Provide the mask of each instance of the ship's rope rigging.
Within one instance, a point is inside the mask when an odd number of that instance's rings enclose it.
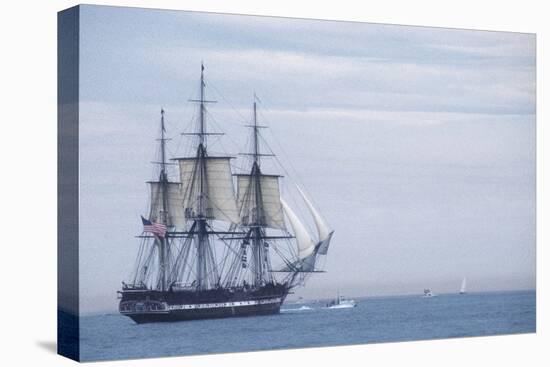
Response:
[[[317,207],[319,206],[305,188],[304,182],[299,172],[292,163],[290,156],[280,142],[273,129],[265,129],[271,134],[272,140],[277,146],[278,155],[259,130],[258,132],[258,138],[271,156],[267,157],[273,159],[276,163],[276,168],[281,170],[287,179],[302,189],[307,195],[310,201]],[[239,118],[241,125],[249,122],[250,118],[243,115],[235,105],[225,97],[223,93],[210,81],[208,86],[216,92],[216,97],[224,101]],[[268,118],[263,111],[268,113],[273,112],[258,98],[254,95],[254,99],[261,107],[257,112],[263,123],[268,126],[271,125]],[[296,199],[293,195],[289,195],[292,205],[299,213],[301,218],[307,218],[308,216],[303,207]],[[253,159],[250,155],[241,160],[243,162],[240,166],[236,165],[234,166],[244,172],[250,165]],[[253,142],[247,133],[247,139],[244,145],[249,152]],[[282,194],[288,193],[289,189],[285,183],[281,183]],[[228,134],[228,137],[238,152],[239,146]],[[314,230],[309,221],[306,224],[311,234]],[[285,159],[284,165],[279,156],[279,155]],[[218,124],[215,123],[217,128],[221,130]],[[215,117],[211,117],[215,122]],[[231,122],[230,118],[227,122]]]
[[[294,166],[293,161],[281,143],[277,135],[273,129],[267,129],[272,138],[270,141],[273,141],[277,147],[278,155],[274,155],[274,159],[277,163],[278,167],[282,170],[285,175],[289,177],[292,182],[307,194],[309,200],[313,203],[315,207],[320,207],[306,190],[307,184],[306,186],[299,170]],[[270,126],[269,117],[265,115],[263,111],[273,114],[273,111],[271,110],[260,101],[259,102],[262,107],[259,111],[259,114],[262,120],[268,125]],[[262,135],[263,143],[272,154],[274,151],[271,147],[269,142]],[[301,206],[294,203],[299,209],[302,217],[307,217],[303,211]],[[284,158],[284,165],[283,163],[279,157]]]
[[[278,267],[293,268],[298,255],[297,250],[291,241],[292,235],[285,225],[275,231],[282,231],[287,237],[281,236],[277,241],[265,239],[271,238],[267,227],[258,229],[243,223],[229,225],[229,231],[245,230],[247,239],[225,238],[216,232],[217,221],[211,218],[204,221],[214,242],[207,236],[202,245],[204,248],[201,256],[198,245],[194,245],[194,234],[179,239],[173,238],[162,240],[156,239],[152,241],[146,238],[142,239],[138,253],[133,281],[143,284],[152,284],[155,271],[161,269],[161,264],[154,264],[160,253],[167,252],[160,256],[164,261],[162,268],[167,268],[168,282],[172,284],[182,283],[187,284],[191,279],[200,280],[206,288],[220,286],[223,278],[224,285],[234,286],[247,281],[252,284],[259,276],[269,282],[275,279],[271,273],[273,259],[278,258]],[[200,100],[193,100],[202,104],[195,110],[185,130],[195,124],[195,131],[200,131],[200,136],[191,134],[194,144],[185,144],[185,157],[195,157],[195,164],[190,181],[185,187],[184,197],[200,201],[206,198],[209,206],[230,218],[223,207],[218,206],[216,200],[210,200],[208,189],[204,190],[202,182],[208,182],[207,169],[198,166],[206,159],[219,155],[211,146],[219,145],[225,151],[223,141],[218,133],[205,133],[205,119],[215,131],[222,131],[216,119],[205,106],[204,93],[201,91]],[[254,173],[255,166],[263,179],[264,173],[259,171],[259,157],[273,157],[278,167],[289,177],[288,171],[273,151],[266,139],[259,133],[256,121],[256,108],[254,104],[254,141],[248,133],[244,146],[255,154],[245,154],[242,159],[229,160],[230,172],[246,172],[240,175],[250,176],[246,196],[250,195],[256,181],[255,198],[239,198],[238,212],[243,213],[244,205],[259,205],[258,197],[263,198],[259,178]],[[175,135],[163,135],[162,146],[156,154],[164,156],[167,151],[171,157],[175,156],[185,138],[184,134],[179,134],[176,151],[172,151],[170,145],[163,142],[174,139]],[[216,87],[209,83],[209,85],[246,124],[251,120],[246,118],[219,91]],[[200,174],[200,196],[192,196],[197,174]],[[277,220],[272,214],[259,210],[268,221],[273,223]],[[163,158],[162,167],[168,170],[179,163],[166,162]],[[158,274],[155,283],[157,288],[165,284],[165,280]],[[238,150],[239,144],[229,135],[225,135],[233,146]],[[283,281],[293,280],[299,275],[288,273]],[[265,153],[258,154],[258,142],[265,148]],[[195,269],[195,264],[199,264],[200,255],[204,263],[203,267]],[[206,152],[206,136],[214,136],[208,140],[209,153]],[[284,186],[278,183],[278,192],[283,193]],[[286,153],[275,137],[281,152]],[[168,246],[167,250],[162,250],[161,243]],[[251,257],[246,267],[248,251]],[[188,231],[192,233],[198,229],[193,227]],[[289,158],[288,165],[295,171]],[[174,127],[167,118],[168,127]],[[261,111],[262,121],[267,120]],[[205,86],[201,77],[201,88]],[[180,176],[173,182],[180,182]],[[261,101],[255,97],[255,103]],[[250,247],[253,241],[255,248]],[[252,253],[253,248],[259,251]],[[162,196],[166,196],[166,188]],[[298,171],[294,177],[299,177]],[[301,273],[300,277],[307,276]],[[198,205],[192,202],[192,206]],[[163,134],[167,131],[162,129]]]

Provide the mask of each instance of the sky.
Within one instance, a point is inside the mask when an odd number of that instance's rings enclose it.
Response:
[[[80,294],[83,313],[117,309],[116,292],[132,271],[141,229],[140,214],[146,213],[148,192],[145,182],[153,177],[154,169],[150,163],[155,157],[160,108],[165,108],[170,156],[182,156],[192,148],[179,134],[189,130],[195,109],[188,99],[197,97],[201,60],[205,66],[207,96],[219,101],[209,108],[207,127],[227,134],[210,145],[211,152],[239,153],[244,149],[254,92],[260,100],[259,122],[270,127],[261,133],[285,168],[283,195],[292,193],[294,182],[304,187],[335,233],[324,267],[327,273],[317,274],[291,297],[333,297],[337,291],[350,297],[421,293],[427,287],[436,293],[457,292],[463,277],[467,277],[469,292],[535,288],[535,141],[536,42],[534,34],[231,15],[81,5],[80,66]],[[305,211],[300,210],[310,229],[314,228]]]

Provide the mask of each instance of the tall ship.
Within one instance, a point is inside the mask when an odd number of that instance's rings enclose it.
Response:
[[[309,197],[296,185],[293,190],[318,231],[314,236],[293,202],[281,196],[281,184],[286,178],[275,172],[264,172],[263,161],[275,156],[259,131],[267,127],[258,124],[256,96],[253,101],[249,150],[239,155],[244,162],[240,170],[235,170],[234,157],[211,152],[208,143],[224,133],[209,130],[210,113],[206,106],[214,101],[206,100],[204,67],[201,63],[199,98],[190,101],[197,104],[198,113],[193,131],[181,133],[192,139],[187,146],[190,155],[179,157],[167,157],[167,138],[164,111],[161,109],[159,147],[155,180],[147,182],[150,188],[149,212],[147,216],[142,216],[143,232],[137,236],[139,244],[133,272],[129,280],[123,283],[119,295],[119,312],[137,323],[164,322],[211,318],[276,314],[287,297],[296,287],[304,285],[310,275],[319,271],[320,257],[326,256],[333,233]]]

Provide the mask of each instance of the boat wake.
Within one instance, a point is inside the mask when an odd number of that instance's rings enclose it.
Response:
[[[343,304],[333,305],[326,308],[328,309],[348,309],[356,307],[356,304],[352,304],[350,303],[348,304]]]
[[[293,308],[283,309],[279,310],[282,312],[296,312],[309,311],[314,310],[310,307],[306,306],[303,306],[299,308]]]

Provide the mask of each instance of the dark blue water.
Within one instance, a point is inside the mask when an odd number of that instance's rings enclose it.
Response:
[[[324,346],[474,336],[536,332],[536,295],[534,291],[495,293],[472,293],[464,295],[441,295],[431,298],[424,298],[416,296],[359,299],[358,307],[350,309],[326,309],[320,304],[309,304],[311,310],[296,311],[302,305],[284,305],[285,311],[278,315],[242,318],[188,321],[172,323],[135,325],[130,319],[116,314],[85,316],[81,318],[81,360],[85,361],[199,354]]]

